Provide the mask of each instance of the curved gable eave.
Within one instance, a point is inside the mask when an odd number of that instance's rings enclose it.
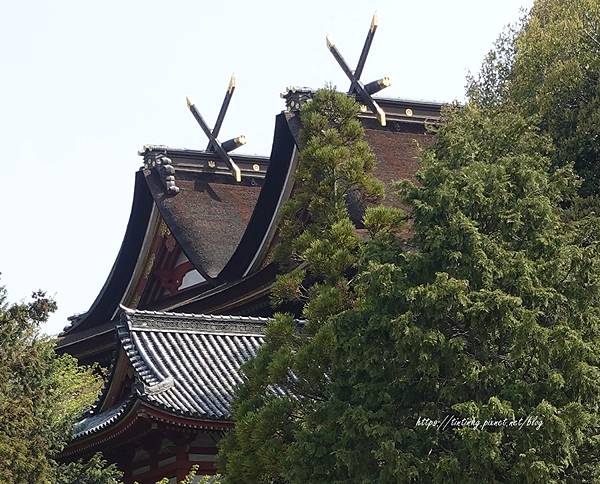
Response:
[[[87,312],[75,317],[71,318],[71,325],[66,327],[61,335],[68,335],[112,320],[129,288],[137,266],[139,262],[139,257],[147,236],[153,212],[154,202],[146,183],[142,171],[137,171],[135,177],[134,193],[130,215],[123,241],[111,270],[101,290]]]
[[[267,252],[276,230],[279,212],[281,208],[290,195],[293,186],[298,157],[297,145],[298,141],[299,123],[297,114],[281,113],[276,118],[270,162],[264,184],[249,222],[243,235],[234,253],[219,275],[219,279],[224,282],[237,280],[246,276],[259,268]]]

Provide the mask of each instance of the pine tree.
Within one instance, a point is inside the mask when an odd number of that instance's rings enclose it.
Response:
[[[355,296],[350,278],[357,265],[362,245],[348,214],[349,199],[373,203],[382,197],[383,187],[371,174],[376,160],[364,138],[364,131],[357,118],[360,106],[351,98],[327,88],[316,92],[312,101],[304,106],[301,113],[303,125],[303,143],[293,196],[285,205],[279,232],[280,243],[276,256],[283,270],[276,283],[272,297],[275,305],[291,301],[301,301],[307,324],[298,329],[290,314],[278,314],[267,329],[267,341],[255,358],[242,368],[249,382],[240,388],[234,410],[236,431],[225,438],[222,444],[222,461],[228,482],[268,482],[281,480],[290,470],[290,445],[307,418],[328,398],[328,375],[334,346],[330,317],[352,307]],[[391,219],[397,221],[400,217],[396,211],[385,209]]]

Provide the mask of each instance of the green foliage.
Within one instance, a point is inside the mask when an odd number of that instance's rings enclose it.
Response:
[[[530,13],[516,28],[508,30],[499,40],[495,48],[488,56],[478,79],[471,82],[470,91],[472,101],[507,104],[524,115],[533,117],[535,123],[550,135],[557,148],[552,160],[559,166],[574,161],[576,170],[583,178],[582,195],[595,195],[600,192],[600,2],[596,0],[538,0]]]
[[[598,409],[600,402],[600,260],[598,250],[600,221],[593,212],[575,216],[570,207],[576,201],[579,182],[569,167],[552,168],[552,143],[517,113],[469,107],[448,110],[446,123],[438,131],[436,144],[424,154],[418,184],[401,183],[402,194],[411,211],[413,240],[419,251],[405,251],[395,234],[402,217],[381,208],[369,209],[364,222],[372,235],[355,249],[354,278],[343,286],[321,282],[309,289],[305,312],[310,319],[302,332],[297,331],[290,316],[278,315],[257,358],[244,367],[249,381],[240,391],[235,409],[237,430],[225,439],[222,452],[228,482],[588,482],[599,478]],[[420,417],[441,421],[448,415],[488,422],[529,420],[537,424],[519,427],[488,424],[484,429],[457,425],[440,431],[416,425]]]
[[[279,227],[280,244],[277,249],[277,260],[288,267],[305,262],[319,263],[310,256],[316,254],[325,255],[318,247],[313,247],[327,239],[329,244],[345,241],[333,239],[348,235],[342,226],[337,226],[337,233],[332,233],[330,237],[323,237],[324,232],[348,219],[347,204],[350,195],[359,192],[366,201],[378,201],[383,195],[383,185],[371,174],[376,160],[364,138],[364,131],[357,117],[359,106],[353,99],[335,92],[331,87],[316,92],[313,99],[304,106],[301,113],[303,128],[303,143],[293,196],[285,205]],[[332,247],[328,247],[329,253],[337,259],[332,270],[342,269],[350,263],[347,254],[337,253]]]
[[[0,288],[0,482],[68,482],[61,477],[63,471],[69,474],[73,468],[58,465],[53,459],[69,440],[74,422],[94,402],[102,382],[91,368],[79,367],[75,359],[67,355],[57,356],[54,350],[55,341],[51,338],[40,335],[39,326],[57,306],[41,292],[34,293],[32,301],[27,303],[7,304],[5,288]],[[91,463],[86,468],[91,470]]]
[[[349,277],[356,270],[363,246],[349,217],[347,206],[351,199],[374,203],[383,195],[382,185],[371,174],[376,160],[364,139],[364,131],[357,119],[359,108],[355,101],[329,88],[318,91],[312,100],[302,108],[303,144],[293,197],[286,203],[280,226],[280,243],[276,257],[282,266],[292,270],[279,276],[272,293],[273,302],[277,305],[288,300],[303,302],[303,316],[309,320],[300,332],[289,315],[278,314],[267,329],[267,340],[256,357],[242,368],[249,381],[240,388],[234,409],[237,430],[223,439],[221,457],[227,482],[278,482],[290,472],[292,444],[310,416],[328,396],[327,379],[335,343],[331,329],[330,316],[350,309],[356,298]],[[365,223],[373,235],[401,222],[400,212],[388,209],[367,209]]]
[[[208,476],[198,476],[197,474],[199,467],[198,465],[193,465],[188,474],[180,484],[190,484],[194,483],[201,484],[218,484],[222,482],[220,475]],[[155,484],[169,484],[169,478],[164,478],[159,481]]]
[[[427,433],[418,428],[403,428],[401,439],[387,442],[396,449],[389,456],[409,465],[419,480],[456,480],[462,482],[550,482],[566,480],[581,482],[597,478],[597,441],[600,386],[595,378],[599,371],[600,261],[598,257],[598,218],[592,214],[575,220],[567,207],[575,200],[578,183],[569,167],[552,169],[550,142],[518,114],[501,110],[484,110],[472,105],[449,113],[449,120],[438,132],[436,145],[423,157],[418,186],[403,183],[403,193],[411,209],[419,252],[409,255],[406,265],[389,269],[395,275],[394,291],[379,298],[380,274],[368,278],[369,298],[375,316],[380,317],[382,307],[391,308],[389,354],[384,357],[395,376],[386,391],[395,392],[393,416],[407,427],[421,416],[442,420],[446,414],[484,419],[519,418],[537,414],[544,425],[539,429],[495,428],[485,432],[468,429]]]
[[[108,464],[99,452],[90,458],[85,460],[81,460],[61,465],[55,477],[54,484],[121,484],[122,472],[118,470],[115,464]]]
[[[227,482],[438,482],[600,482],[600,256],[600,222],[593,197],[581,198],[598,190],[592,170],[597,158],[596,115],[586,107],[596,105],[598,67],[596,53],[598,3],[590,0],[538,1],[529,17],[500,42],[477,79],[471,82],[469,104],[447,108],[434,145],[423,153],[417,184],[404,182],[397,185],[410,214],[411,240],[407,245],[400,235],[404,215],[382,207],[371,207],[364,216],[367,238],[359,238],[348,220],[342,195],[318,185],[337,140],[307,126],[306,161],[301,179],[311,190],[294,193],[282,223],[281,261],[300,268],[280,279],[275,300],[293,298],[304,304],[305,327],[297,329],[290,315],[277,315],[256,358],[243,367],[249,382],[241,387],[233,410],[237,429],[224,439],[220,454]],[[448,416],[471,423],[437,428]],[[322,115],[337,119],[336,109]],[[428,428],[422,419],[439,422]],[[309,108],[318,111],[322,98]]]
[[[353,308],[327,319],[331,346],[324,400],[309,408],[285,450],[287,465],[280,475],[288,482],[526,482],[591,481],[598,478],[598,405],[600,401],[599,362],[600,268],[598,248],[599,221],[593,213],[574,220],[572,212],[564,207],[577,196],[578,181],[569,168],[552,169],[550,142],[518,114],[469,106],[447,112],[447,123],[438,130],[436,144],[424,155],[418,185],[401,183],[404,199],[410,208],[416,252],[395,253],[374,238],[368,241],[353,286],[356,298]],[[449,415],[483,422],[535,417],[543,423],[540,427],[489,426],[484,429],[456,427],[438,431],[417,426],[419,417],[442,421]]]

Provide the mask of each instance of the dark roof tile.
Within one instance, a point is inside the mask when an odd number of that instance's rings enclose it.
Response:
[[[131,398],[120,403],[101,413],[95,415],[91,415],[78,422],[74,427],[74,432],[73,439],[77,439],[82,438],[100,431],[116,423],[121,417],[125,415],[132,402]]]
[[[119,331],[122,345],[137,374],[137,392],[143,400],[174,413],[209,419],[229,419],[235,387],[243,381],[238,368],[254,355],[264,340],[264,331],[268,320],[264,318],[183,314],[127,310],[124,315]]]
[[[255,317],[183,314],[153,311],[140,311],[123,308],[118,331],[121,346],[134,370],[135,382],[133,393],[123,401],[101,412],[91,414],[76,424],[74,431],[74,439],[86,437],[113,425],[122,418],[137,399],[172,414],[207,420],[231,420],[230,407],[234,397],[235,388],[243,381],[240,372],[240,366],[255,355],[260,345],[264,342],[266,325],[270,319]]]

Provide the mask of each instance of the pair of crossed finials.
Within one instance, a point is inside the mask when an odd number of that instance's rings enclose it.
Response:
[[[355,70],[351,70],[339,51],[330,39],[326,36],[327,47],[351,82],[348,94],[354,96],[376,116],[383,127],[386,123],[385,113],[371,96],[375,93],[390,85],[390,79],[386,77],[364,85],[360,79],[377,27],[377,17],[374,15],[360,56]],[[197,108],[190,99],[186,98],[189,109],[209,140],[206,152],[215,153],[230,169],[237,182],[241,182],[241,170],[228,154],[230,152],[246,143],[246,139],[243,135],[226,141],[222,143],[217,139],[235,88],[235,78],[232,76],[213,129],[211,130]]]

